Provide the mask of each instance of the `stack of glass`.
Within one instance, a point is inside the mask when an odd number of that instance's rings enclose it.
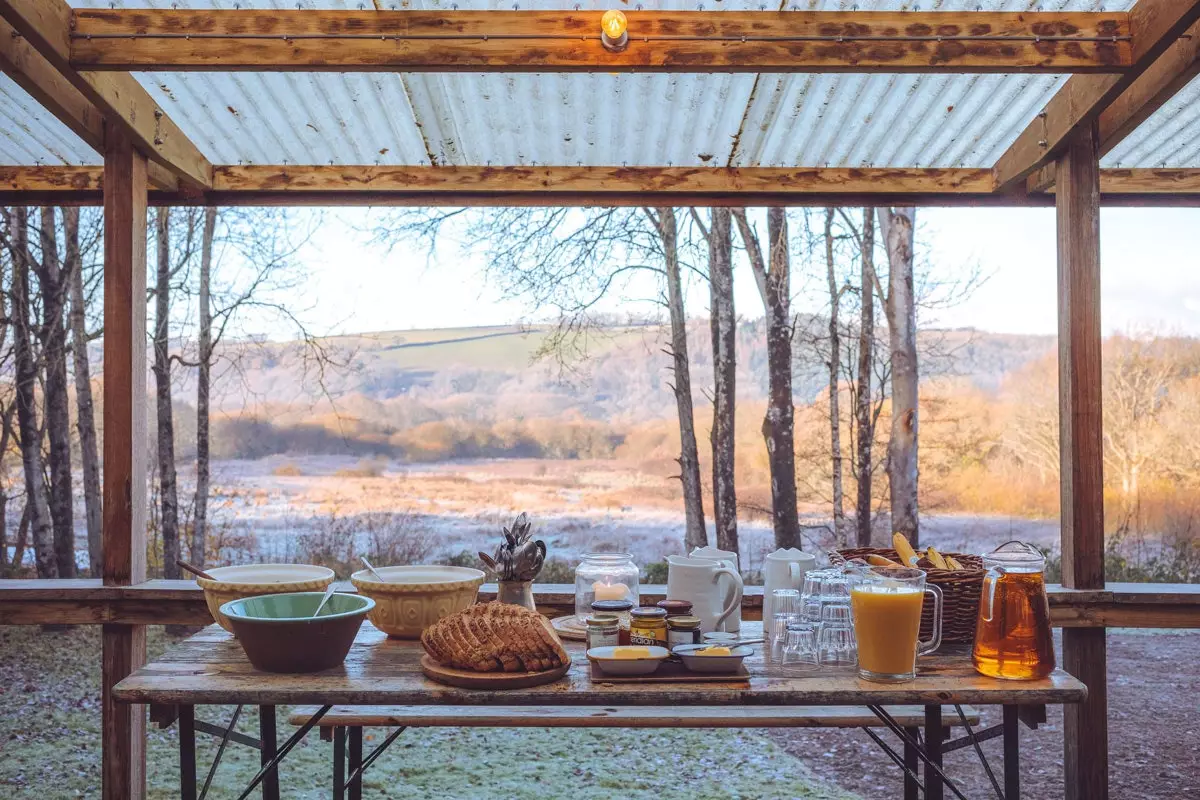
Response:
[[[807,571],[802,590],[778,590],[774,592],[772,602],[775,612],[769,628],[770,660],[788,674],[850,670],[856,666],[857,657],[852,620],[848,576],[841,568]]]

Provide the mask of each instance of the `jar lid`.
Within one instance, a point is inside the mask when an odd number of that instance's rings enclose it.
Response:
[[[684,630],[690,630],[699,629],[701,622],[700,618],[692,616],[676,616],[668,618],[668,623],[669,627]]]
[[[604,629],[619,626],[619,619],[616,615],[610,614],[595,614],[586,618],[586,625],[589,627],[596,627]]]
[[[669,616],[680,616],[689,614],[693,608],[693,603],[685,600],[665,599],[656,603],[657,607],[666,610]]]
[[[715,631],[711,632],[706,632],[701,635],[704,642],[713,643],[736,643],[739,637],[738,635],[730,632],[722,632]]]
[[[663,619],[668,615],[665,609],[657,607],[640,607],[632,611],[632,616],[644,619]]]
[[[591,603],[591,609],[595,612],[621,613],[628,612],[633,608],[633,602],[626,600],[598,600]]]

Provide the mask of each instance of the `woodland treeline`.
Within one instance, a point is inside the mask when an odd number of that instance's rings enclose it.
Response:
[[[101,555],[101,365],[103,252],[101,212],[97,209],[0,207],[0,376],[0,573],[17,574],[31,552],[37,576],[71,578],[83,572],[98,574]],[[236,371],[238,347],[221,347],[224,339],[238,331],[238,318],[250,311],[277,314],[294,323],[302,340],[308,335],[287,298],[301,276],[293,256],[305,237],[282,212],[162,207],[148,213],[148,349],[151,353],[149,450],[153,481],[151,524],[157,544],[154,559],[166,577],[178,577],[177,558],[204,564],[210,475],[210,399],[215,371]],[[184,505],[179,498],[173,388],[183,370],[194,371],[195,489]],[[81,506],[86,530],[86,558],[79,563],[75,515]],[[9,520],[11,506],[20,519]]]

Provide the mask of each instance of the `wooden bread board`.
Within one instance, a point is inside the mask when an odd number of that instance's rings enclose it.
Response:
[[[552,626],[561,638],[576,641],[587,641],[587,632],[586,627],[581,621],[578,615],[573,614],[555,618],[551,620]]]
[[[744,664],[739,665],[738,671],[731,673],[701,673],[688,670],[680,661],[665,660],[659,667],[657,671],[649,675],[625,676],[615,676],[605,673],[594,663],[590,663],[590,680],[594,683],[642,683],[749,683],[750,675]]]
[[[458,669],[443,665],[425,653],[420,662],[423,673],[430,679],[443,684],[461,688],[494,690],[527,688],[546,684],[561,679],[570,669],[570,663],[554,669],[534,672],[480,672]]]

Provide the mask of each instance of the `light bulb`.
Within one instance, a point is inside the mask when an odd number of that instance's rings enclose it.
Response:
[[[627,33],[627,19],[621,10],[612,9],[604,13],[601,20],[601,41],[606,50],[613,52],[621,52],[627,47],[629,39]]]
[[[601,22],[602,31],[613,41],[620,39],[627,29],[627,17],[619,10],[614,9],[605,12],[602,17]]]

